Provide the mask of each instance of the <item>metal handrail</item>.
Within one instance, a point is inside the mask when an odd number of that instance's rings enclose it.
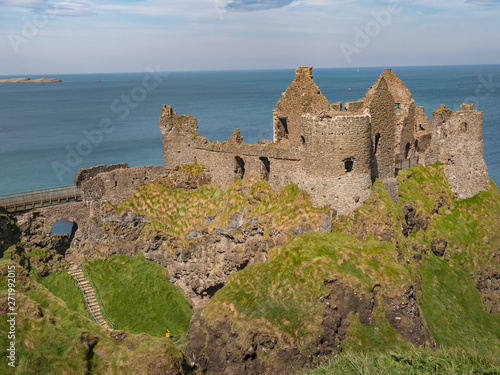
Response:
[[[415,166],[419,164],[419,157],[415,158],[402,159],[396,162],[395,165],[396,170],[408,169]]]
[[[4,195],[0,195],[0,207],[6,207],[4,208],[14,207],[21,205],[49,202],[57,201],[63,199],[68,200],[73,199],[78,200],[81,196],[81,189],[73,185],[64,186],[42,189],[9,194]]]
[[[101,310],[102,315],[113,329],[117,329],[116,328],[115,324],[114,324],[106,313],[102,302],[100,298],[100,296],[94,283],[90,275],[83,264],[82,263],[81,268],[83,273],[90,283],[92,288],[93,288],[95,295]]]
[[[74,279],[79,289],[82,294],[87,311],[89,312],[91,317],[94,322],[98,323],[98,322],[92,311],[89,306],[86,297],[85,299],[85,294],[83,288],[74,274],[70,267],[68,268],[69,272]]]

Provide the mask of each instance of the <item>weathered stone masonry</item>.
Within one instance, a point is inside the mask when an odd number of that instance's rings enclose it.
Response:
[[[312,67],[298,67],[295,78],[279,100],[273,113],[273,141],[264,140],[252,145],[244,144],[238,129],[224,142],[211,142],[199,135],[196,119],[189,115],[179,115],[169,106],[164,105],[159,120],[163,143],[164,165],[167,171],[180,164],[198,163],[208,166],[214,183],[226,188],[235,178],[241,178],[243,187],[264,179],[275,189],[294,183],[310,194],[315,206],[331,205],[341,214],[349,214],[370,196],[372,177],[380,177],[393,199],[397,200],[396,164],[410,160],[424,165],[438,161],[449,164],[444,170],[458,198],[469,197],[490,186],[482,148],[482,113],[474,110],[473,105],[463,105],[460,111],[455,112],[442,108],[434,112],[433,123],[429,121],[422,106],[418,108],[408,89],[390,69],[386,69],[363,98],[355,102],[345,104],[344,111],[341,103],[329,103],[313,80]]]

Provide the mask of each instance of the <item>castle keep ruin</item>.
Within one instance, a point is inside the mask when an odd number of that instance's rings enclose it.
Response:
[[[168,171],[180,164],[198,163],[209,167],[212,181],[224,188],[236,178],[242,178],[242,186],[247,186],[264,179],[276,190],[293,182],[310,194],[315,206],[331,205],[340,214],[348,214],[361,205],[371,194],[373,176],[381,179],[392,198],[397,200],[397,187],[395,176],[399,165],[430,164],[440,161],[446,164],[445,173],[458,198],[470,197],[490,187],[488,173],[483,157],[482,124],[482,112],[476,111],[472,104],[463,104],[459,111],[454,112],[442,106],[434,112],[432,124],[424,112],[424,108],[417,106],[409,90],[389,68],[385,70],[362,99],[349,103],[329,103],[313,80],[312,67],[296,68],[296,76],[279,100],[273,113],[273,141],[263,140],[255,144],[245,144],[237,128],[225,142],[211,142],[198,134],[197,120],[190,115],[178,115],[170,106],[164,105],[159,120],[163,144],[164,165]]]

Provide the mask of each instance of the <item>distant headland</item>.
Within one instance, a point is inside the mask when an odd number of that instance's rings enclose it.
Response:
[[[33,80],[28,77],[24,77],[20,78],[2,79],[0,79],[0,83],[56,83],[63,82],[62,80],[55,78],[45,78],[33,79]]]

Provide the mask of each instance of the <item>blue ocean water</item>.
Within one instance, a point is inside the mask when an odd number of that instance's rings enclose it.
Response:
[[[78,169],[101,164],[127,163],[131,166],[162,164],[161,134],[157,124],[163,103],[172,105],[177,113],[188,113],[198,118],[199,132],[210,140],[226,140],[233,128],[239,128],[246,143],[254,143],[260,139],[272,139],[272,110],[280,96],[294,77],[294,70],[262,70],[258,71],[175,72],[150,76],[144,73],[69,75],[50,75],[65,81],[57,84],[0,84],[0,194],[71,184]],[[477,109],[484,112],[483,130],[486,161],[492,178],[500,183],[500,65],[477,66],[415,67],[397,67],[393,69],[411,91],[418,105],[425,106],[426,113],[432,120],[432,111],[442,104],[456,111],[462,102],[474,102]],[[330,102],[346,102],[360,99],[382,72],[384,68],[314,69],[314,80]]]

